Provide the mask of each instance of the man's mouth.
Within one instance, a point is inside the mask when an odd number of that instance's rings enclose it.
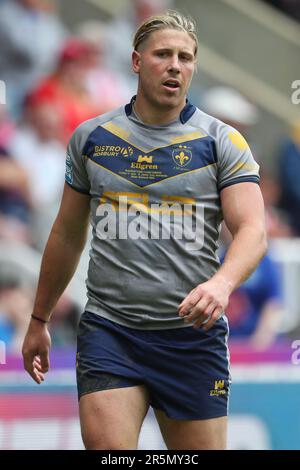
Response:
[[[167,79],[163,84],[163,86],[169,89],[174,90],[178,89],[180,86],[180,84],[178,80],[172,79]]]

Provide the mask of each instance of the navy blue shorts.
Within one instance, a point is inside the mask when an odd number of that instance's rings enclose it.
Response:
[[[81,317],[78,333],[77,356],[77,377],[78,397],[97,391],[145,384],[150,394],[150,403],[153,408],[164,411],[170,419],[208,419],[227,415],[230,382],[229,365],[229,357],[227,345],[228,324],[226,319],[220,318],[208,332],[190,327],[165,330],[141,330],[125,327],[87,311]]]

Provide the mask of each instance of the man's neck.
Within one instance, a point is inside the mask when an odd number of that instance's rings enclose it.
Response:
[[[176,120],[179,116],[186,103],[184,102],[179,106],[175,108],[167,109],[159,109],[155,107],[148,104],[150,103],[144,104],[143,99],[138,95],[133,105],[134,111],[138,118],[144,123],[150,125],[165,125]]]

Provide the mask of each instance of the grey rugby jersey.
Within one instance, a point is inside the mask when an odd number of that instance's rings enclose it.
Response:
[[[163,329],[189,326],[178,315],[177,306],[196,285],[211,278],[221,265],[216,254],[222,213],[220,202],[220,191],[227,186],[242,182],[259,182],[258,167],[245,140],[235,129],[204,113],[188,102],[177,120],[168,125],[154,126],[147,125],[140,121],[134,113],[131,104],[85,122],[76,129],[69,143],[66,162],[66,181],[74,190],[91,195],[91,221],[93,229],[87,284],[88,300],[86,309],[119,324],[139,329]]]

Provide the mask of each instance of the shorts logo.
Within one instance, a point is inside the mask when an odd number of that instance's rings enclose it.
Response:
[[[186,166],[191,162],[192,158],[192,153],[191,149],[185,146],[180,146],[176,148],[175,148],[172,153],[172,157],[174,162],[177,166],[182,167]]]
[[[93,157],[117,157],[119,156],[128,157],[133,155],[133,148],[129,146],[128,147],[124,147],[111,145],[102,145],[100,146],[96,145],[94,149],[94,152]]]
[[[227,390],[225,388],[225,381],[223,380],[215,380],[214,386],[214,390],[210,390],[210,396],[218,396],[225,395],[227,394]]]

